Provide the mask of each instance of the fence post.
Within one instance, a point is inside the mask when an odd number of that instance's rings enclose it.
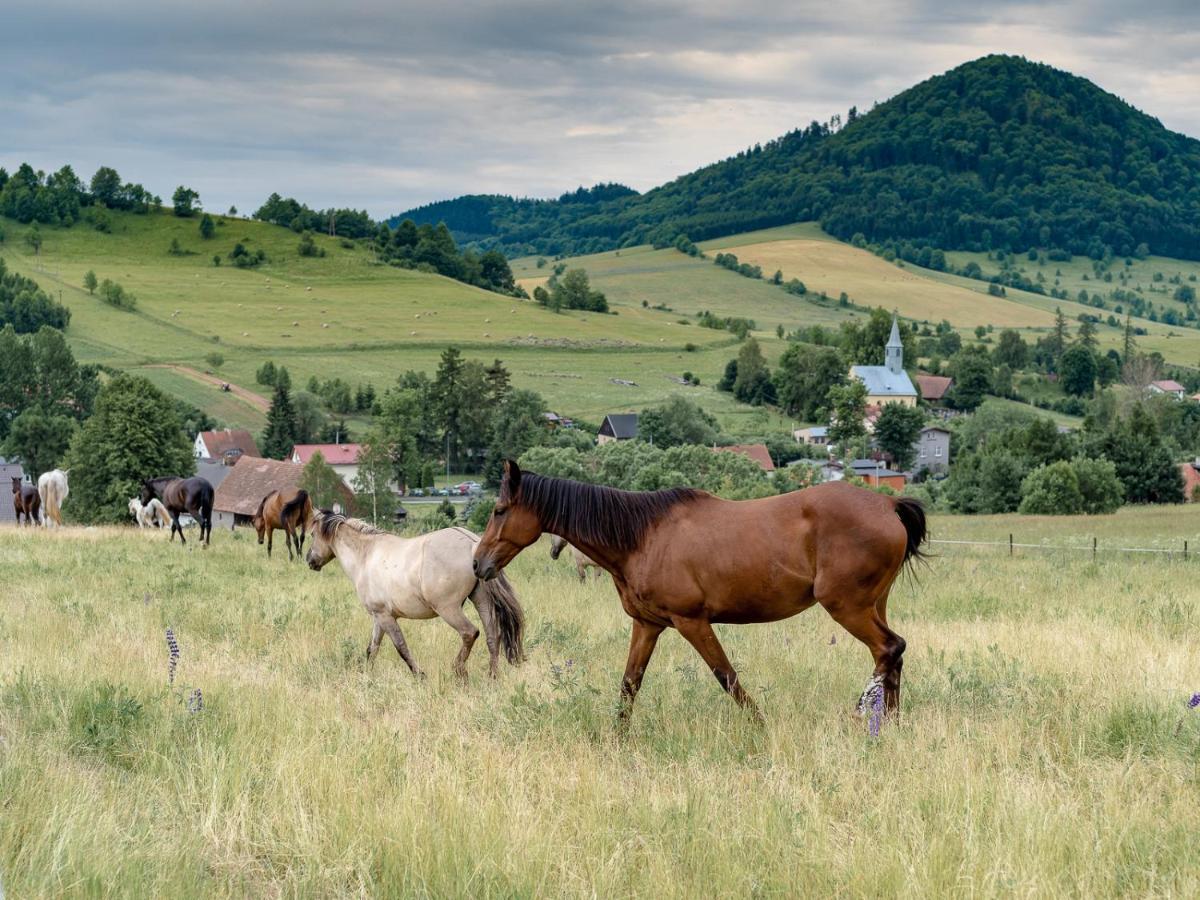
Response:
[[[1013,556],[1013,535],[1011,532],[1009,535],[1009,541],[1010,557]]]
[[[1183,555],[1185,562],[1188,557],[1188,541],[1185,539],[1183,543]]]
[[[1093,561],[1097,560],[1096,559],[1097,551],[1097,538],[1093,536]]]

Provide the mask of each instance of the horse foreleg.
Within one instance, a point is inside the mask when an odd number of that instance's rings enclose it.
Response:
[[[752,698],[742,687],[737,675],[714,632],[710,622],[700,619],[676,618],[673,623],[682,636],[694,647],[708,665],[721,686],[742,707],[750,710],[759,724],[765,724],[765,719]]]
[[[270,559],[272,555],[273,543],[273,533],[274,529],[269,526],[267,528],[267,548],[268,558]]]
[[[462,645],[453,665],[454,674],[464,682],[467,678],[466,662],[480,631],[469,621],[460,605],[452,605],[447,608],[436,609],[440,616],[460,634]]]
[[[375,619],[377,624],[388,634],[402,659],[408,665],[414,676],[424,678],[425,674],[416,663],[406,643],[401,630],[395,620],[383,613]]]
[[[633,706],[648,664],[664,626],[634,619],[627,662],[622,682],[618,711],[618,729],[623,732],[627,729]]]

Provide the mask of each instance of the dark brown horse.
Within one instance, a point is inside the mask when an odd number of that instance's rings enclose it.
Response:
[[[264,497],[251,521],[257,531],[259,546],[266,540],[268,557],[272,554],[273,530],[281,528],[285,531],[285,538],[290,560],[302,558],[307,525],[312,515],[312,505],[309,495],[304,489],[288,488],[274,491]],[[295,545],[296,556],[291,552]]]
[[[620,724],[624,727],[660,633],[673,626],[700,654],[724,689],[761,720],[761,714],[742,686],[712,627],[712,623],[744,624],[782,620],[820,603],[839,624],[868,647],[875,661],[875,670],[857,704],[862,713],[875,703],[881,691],[888,711],[898,710],[904,640],[887,626],[887,595],[905,562],[920,557],[927,530],[923,508],[916,500],[890,497],[844,483],[823,484],[801,491],[757,500],[725,501],[702,491],[679,488],[645,493],[624,491],[521,472],[516,462],[506,461],[498,501],[474,556],[477,577],[491,579],[545,531],[560,535],[612,574],[625,612],[633,619],[631,643],[621,691]]]
[[[25,515],[25,523],[28,526],[39,524],[40,496],[35,485],[24,483],[20,477],[12,476],[13,499],[17,524],[21,525],[21,515]]]
[[[186,512],[200,524],[200,540],[206,546],[211,542],[212,510],[214,498],[214,490],[210,482],[199,476],[185,478],[166,476],[143,481],[139,498],[144,505],[157,498],[165,505],[172,518],[170,541],[178,531],[182,544],[187,544],[179,521],[180,515]]]

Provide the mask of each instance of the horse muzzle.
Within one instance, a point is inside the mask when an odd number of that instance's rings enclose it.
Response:
[[[473,561],[473,570],[476,577],[481,580],[486,581],[494,580],[499,572],[493,560],[488,559],[482,560],[476,558]]]

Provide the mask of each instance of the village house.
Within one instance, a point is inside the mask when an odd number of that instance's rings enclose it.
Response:
[[[923,472],[940,473],[948,472],[949,462],[950,430],[937,425],[931,425],[922,429],[918,438],[914,445],[915,457],[913,467],[914,474]]]
[[[736,453],[747,457],[756,463],[766,472],[772,472],[776,469],[768,449],[764,444],[757,443],[755,444],[744,444],[725,446],[717,446],[713,447],[714,452],[721,452]]]
[[[358,471],[358,460],[362,445],[356,443],[347,443],[343,444],[295,444],[288,458],[295,464],[306,465],[318,451],[327,463],[334,469],[348,487],[352,488]]]
[[[815,469],[817,474],[816,483],[821,483],[844,480],[844,467],[842,463],[836,460],[797,459],[788,463],[788,467],[799,466],[805,466]]]
[[[235,459],[242,455],[256,457],[260,455],[254,439],[249,431],[243,429],[227,430],[202,431],[197,434],[194,443],[194,458],[220,460],[229,457]]]
[[[1156,395],[1170,395],[1178,400],[1182,400],[1186,392],[1184,386],[1171,379],[1151,381],[1148,387],[1149,393]]]
[[[607,414],[600,427],[597,437],[597,444],[605,444],[613,441],[630,440],[638,437],[638,415],[635,413]]]
[[[917,405],[918,394],[903,366],[903,348],[899,333],[897,319],[893,317],[891,334],[885,349],[885,366],[852,366],[849,375],[863,382],[867,391],[866,403],[868,407],[879,406],[889,403],[899,403],[910,406]]]
[[[812,426],[806,428],[796,429],[793,433],[794,438],[798,443],[816,446],[827,446],[828,442],[828,426]]]
[[[883,460],[869,459],[856,459],[851,461],[850,468],[853,475],[864,480],[870,486],[885,486],[898,493],[903,491],[906,483],[905,474],[888,469],[886,464]]]
[[[918,374],[913,377],[920,396],[930,407],[944,407],[947,396],[953,385],[952,377],[926,374]]]
[[[273,491],[300,487],[303,465],[291,462],[244,456],[236,464],[228,468],[228,473],[215,491],[213,511],[213,527],[232,529],[240,525],[249,525],[262,500]],[[337,487],[343,510],[351,509],[353,494],[344,484]]]

